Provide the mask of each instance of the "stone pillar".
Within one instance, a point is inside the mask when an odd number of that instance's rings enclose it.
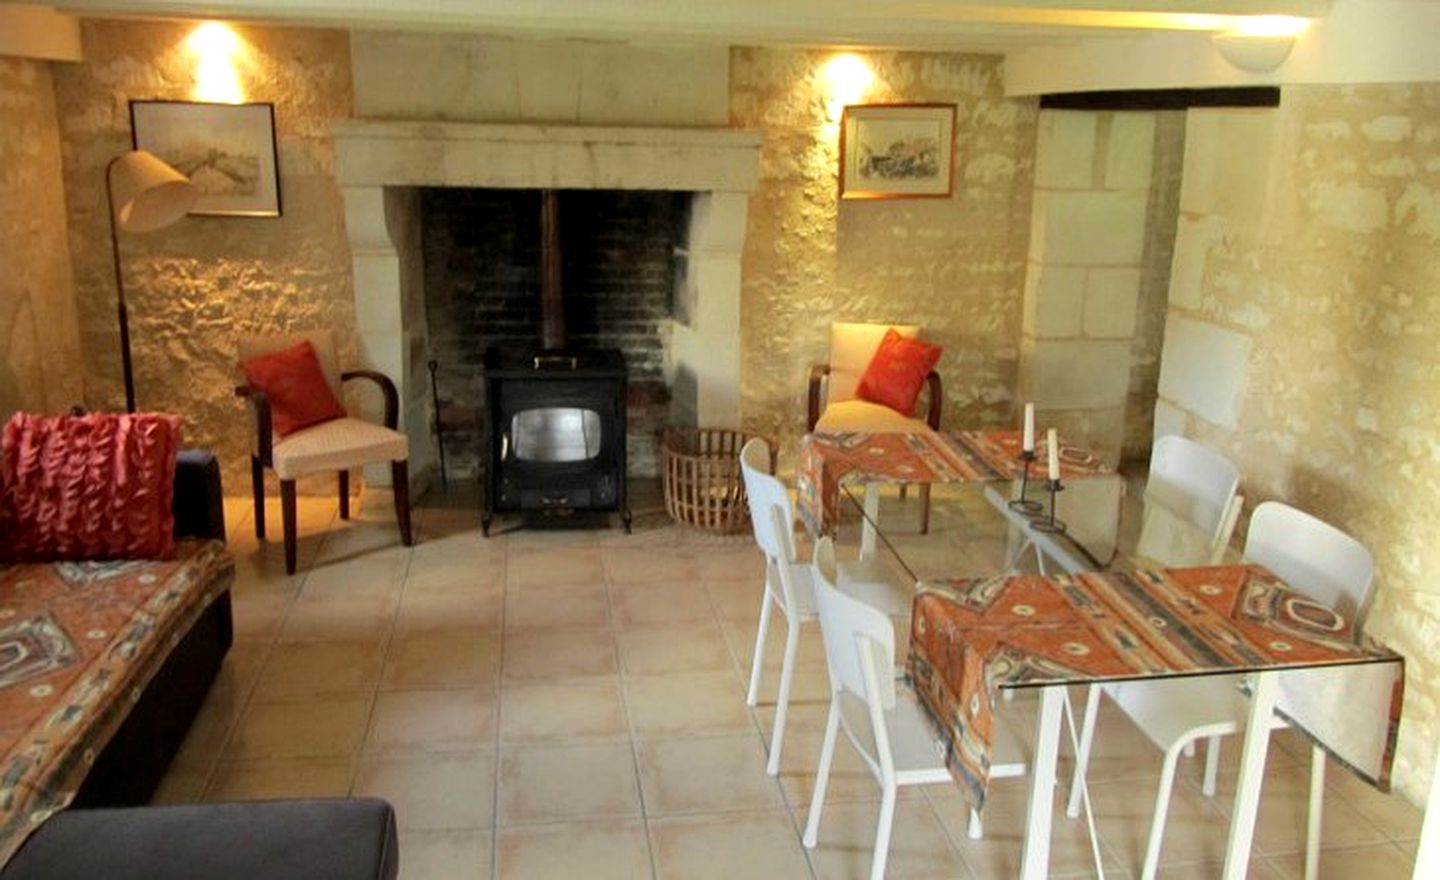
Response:
[[[1155,136],[1155,116],[1146,112],[1044,111],[1040,114],[1031,233],[1024,300],[1019,381],[1020,401],[1034,401],[1040,428],[1054,426],[1115,464],[1122,448],[1144,245]]]
[[[366,367],[382,372],[395,382],[400,402],[400,430],[409,436],[412,493],[418,495],[426,487],[435,459],[429,419],[429,391],[425,369],[426,333],[423,297],[423,267],[420,240],[418,191],[408,187],[350,186],[343,187],[347,229],[352,254],[357,328],[361,358]],[[389,465],[375,464],[364,469],[368,485],[389,486]],[[381,419],[382,403],[378,395],[366,394],[364,404],[366,418]]]
[[[688,234],[686,271],[682,289],[677,292],[677,318],[672,329],[667,379],[672,388],[672,421],[676,423],[739,429],[740,423],[740,368],[739,335],[741,284],[741,255],[748,217],[748,194],[743,192],[707,192],[694,195]]]

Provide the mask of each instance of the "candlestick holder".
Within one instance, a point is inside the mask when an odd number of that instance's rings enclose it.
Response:
[[[1046,479],[1046,490],[1049,495],[1049,516],[1038,516],[1031,519],[1030,524],[1034,530],[1049,533],[1062,533],[1066,531],[1065,521],[1057,519],[1055,514],[1057,494],[1065,489],[1060,479]]]
[[[1036,501],[1027,499],[1028,481],[1028,474],[1031,464],[1037,457],[1035,451],[1031,450],[1022,450],[1018,457],[1022,461],[1021,488],[1020,497],[1009,501],[1008,506],[1012,511],[1033,516],[1037,516],[1043,512],[1043,505]]]

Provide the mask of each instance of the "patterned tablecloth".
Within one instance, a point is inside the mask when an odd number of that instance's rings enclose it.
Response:
[[[914,433],[813,433],[804,438],[797,478],[798,511],[807,528],[816,535],[832,531],[838,519],[841,482],[886,482],[911,483],[982,482],[1013,479],[1021,474],[1021,431],[991,430],[942,433],[927,430]],[[1061,480],[1112,472],[1087,451],[1060,439]],[[1030,466],[1033,479],[1043,479],[1047,450],[1044,437],[1037,438],[1037,460]]]
[[[221,541],[180,541],[174,560],[0,565],[0,866],[35,828],[72,799],[98,753],[104,748],[148,682],[210,602],[231,585],[234,564]]]
[[[1050,578],[1030,574],[922,583],[914,602],[908,670],[915,689],[941,729],[951,772],[977,808],[983,805],[992,743],[994,698],[1006,686],[1093,683],[1099,681],[1366,663],[1304,672],[1308,688],[1346,685],[1345,672],[1361,673],[1343,702],[1349,736],[1322,735],[1299,718],[1301,728],[1345,764],[1375,786],[1387,790],[1403,695],[1403,657],[1369,644],[1356,645],[1351,621],[1289,589],[1262,566],[1233,565],[1198,568],[1096,573]]]

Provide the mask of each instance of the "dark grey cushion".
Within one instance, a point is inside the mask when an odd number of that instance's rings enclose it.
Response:
[[[0,872],[0,880],[58,880],[62,878],[104,878],[108,880],[256,880],[395,880],[398,860],[394,811],[386,801],[375,799],[240,802],[164,807],[68,810],[49,818]]]

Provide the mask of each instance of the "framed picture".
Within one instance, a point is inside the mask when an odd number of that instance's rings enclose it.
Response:
[[[953,147],[956,107],[952,104],[848,105],[843,112],[840,141],[840,198],[845,199],[946,198],[951,195],[953,183]]]
[[[130,102],[133,146],[151,152],[191,179],[201,193],[190,214],[251,217],[279,217],[281,208],[273,103],[229,104],[144,100]]]

